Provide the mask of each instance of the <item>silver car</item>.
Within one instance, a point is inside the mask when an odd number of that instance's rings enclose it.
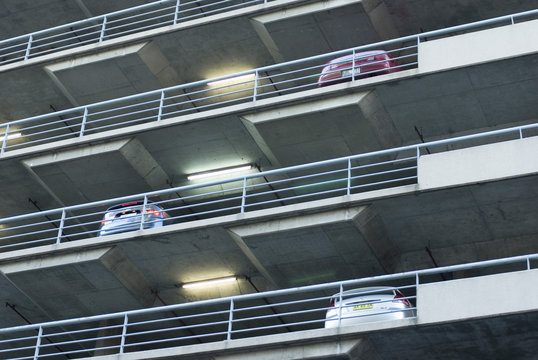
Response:
[[[99,236],[114,234],[123,232],[134,231],[140,229],[142,218],[143,220],[143,229],[162,227],[165,220],[168,216],[164,210],[159,206],[151,202],[147,203],[144,209],[144,202],[140,201],[121,204],[108,208],[105,214],[99,229]],[[145,213],[142,215],[143,209]]]
[[[365,287],[342,292],[340,302],[340,294],[336,294],[331,297],[330,303],[330,307],[326,314],[325,328],[332,328],[340,326],[351,325],[373,322],[389,320],[401,319],[415,316],[415,309],[407,299],[397,288],[391,287]]]

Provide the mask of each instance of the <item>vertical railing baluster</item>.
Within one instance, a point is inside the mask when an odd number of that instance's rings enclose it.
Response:
[[[230,302],[230,307],[229,318],[227,336],[227,340],[231,340],[232,329],[233,317],[234,305],[234,301],[232,298]]]
[[[143,206],[141,211],[140,230],[143,230],[144,222],[144,218],[146,213],[147,205],[147,195],[144,195],[144,197]]]
[[[519,135],[520,139],[523,139],[522,129],[520,126],[519,131]]]
[[[254,86],[253,93],[253,101],[255,102],[257,98],[257,90],[258,78],[259,74],[257,69],[255,72]]]
[[[33,40],[33,35],[30,35],[28,40],[28,44],[26,50],[24,59],[27,60],[29,58],[31,50],[31,48]]]
[[[9,122],[6,126],[6,128],[2,142],[2,146],[0,150],[0,154],[3,154],[5,151],[7,145],[7,141],[10,129],[10,125]]]
[[[164,89],[162,92],[161,90],[161,95],[159,105],[157,121],[159,122],[161,120],[162,116],[164,101],[165,94]]]
[[[351,181],[351,158],[348,158],[347,171],[347,195],[350,195]]]
[[[531,269],[530,264],[530,258],[527,256],[526,258],[527,270],[530,270]]]
[[[43,330],[42,326],[40,326],[38,331],[38,335],[36,343],[36,346],[33,359],[36,360],[39,358],[39,353],[40,349],[41,341],[43,334]]]
[[[65,220],[65,216],[66,214],[65,209],[62,209],[62,213],[60,222],[58,232],[56,243],[60,245],[61,241],[63,230]]]
[[[128,321],[128,316],[129,315],[125,314],[124,319],[124,323],[123,323],[121,339],[120,346],[120,352],[118,353],[123,354],[124,352],[125,342],[126,338]]]
[[[104,16],[103,18],[103,22],[101,31],[100,33],[99,42],[102,42],[104,38],[105,34],[107,20],[107,16]]]
[[[351,76],[352,76],[351,80],[354,81],[355,79],[355,54],[356,52],[354,48],[352,54],[352,59]]]
[[[88,113],[88,109],[89,108],[85,107],[81,125],[80,133],[80,137],[84,136],[85,127],[87,120]]]
[[[246,201],[246,190],[247,180],[245,176],[243,179],[243,185],[241,203],[241,213],[244,213],[245,209]]]
[[[341,325],[342,315],[342,305],[343,299],[342,295],[343,291],[343,287],[341,283],[340,285],[339,290],[339,300],[338,317],[338,327],[342,326]]]
[[[176,7],[175,5],[174,22],[172,23],[177,24],[179,15],[180,1],[181,0],[177,0]]]

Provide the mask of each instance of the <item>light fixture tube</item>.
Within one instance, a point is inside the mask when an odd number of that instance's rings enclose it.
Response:
[[[241,166],[229,168],[221,169],[216,169],[218,170],[204,172],[188,175],[187,178],[189,180],[193,180],[210,177],[215,176],[228,174],[243,171],[250,170],[252,167],[252,165],[241,165]]]
[[[10,140],[18,138],[22,136],[22,133],[18,132],[14,133],[10,133],[7,137],[7,140]],[[0,142],[3,142],[5,137],[6,136],[0,136]]]
[[[207,85],[210,86],[226,84],[236,84],[240,83],[244,81],[251,80],[255,78],[255,74],[245,74],[247,75],[242,75],[234,77],[219,80],[208,82]]]
[[[219,284],[236,281],[237,280],[237,276],[232,276],[228,277],[221,278],[206,280],[187,283],[182,284],[182,288],[186,288],[184,289],[190,288],[201,287],[211,285]]]

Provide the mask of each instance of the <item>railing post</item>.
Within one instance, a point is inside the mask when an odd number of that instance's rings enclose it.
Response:
[[[257,69],[255,72],[254,86],[253,93],[253,100],[255,103],[257,96],[257,90],[258,78],[259,74]]]
[[[342,298],[343,288],[342,284],[340,284],[339,293],[339,300],[338,317],[338,327],[342,326],[341,325],[342,315],[342,304],[343,300]]]
[[[527,256],[526,258],[527,270],[530,270],[531,269],[530,264],[530,258]]]
[[[124,353],[124,349],[127,331],[128,320],[128,316],[129,315],[125,314],[124,319],[124,323],[123,323],[121,339],[120,345],[120,349],[119,353],[122,354]]]
[[[31,34],[29,37],[28,44],[26,50],[24,59],[27,60],[29,58],[32,44],[33,40],[33,36]]]
[[[7,141],[10,129],[10,125],[9,122],[6,126],[6,128],[2,142],[2,146],[0,150],[0,154],[2,154],[5,152],[6,144],[7,146]]]
[[[60,245],[61,241],[63,230],[65,220],[65,216],[66,214],[65,209],[62,209],[62,213],[60,222],[58,232],[57,239],[56,243]]]
[[[351,76],[352,76],[351,80],[354,81],[355,79],[355,54],[356,52],[354,48],[352,54],[352,59]]]
[[[87,119],[88,113],[88,109],[89,108],[85,107],[81,125],[80,133],[80,137],[84,136],[85,127]]]
[[[40,344],[41,346],[41,339],[43,335],[43,330],[42,326],[40,326],[38,331],[38,335],[36,343],[36,346],[33,359],[36,360],[39,358]]]
[[[350,195],[351,181],[351,160],[352,159],[348,158],[347,173],[347,195]]]
[[[165,94],[164,91],[165,90],[161,91],[160,103],[159,104],[158,114],[157,121],[159,122],[161,120],[162,116],[164,102],[164,98]]]
[[[519,135],[520,139],[523,139],[522,129],[520,126],[519,131]]]
[[[227,340],[231,340],[232,328],[233,317],[234,305],[234,301],[232,298],[230,302],[230,307],[229,318],[227,336]]]
[[[105,34],[106,25],[107,21],[107,16],[104,16],[103,18],[103,22],[101,31],[100,33],[99,42],[102,42],[104,38]]]
[[[241,203],[241,213],[244,213],[245,209],[246,199],[246,190],[247,180],[245,176],[243,179],[243,185]]]
[[[147,195],[144,195],[144,199],[143,206],[141,211],[140,230],[143,230],[144,222],[144,218],[146,213],[147,203]]]
[[[174,20],[173,24],[177,24],[179,15],[180,1],[181,0],[177,0],[175,8],[174,19]]]

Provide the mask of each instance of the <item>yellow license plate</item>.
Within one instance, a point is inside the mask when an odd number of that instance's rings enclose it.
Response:
[[[353,311],[357,310],[372,309],[373,308],[373,304],[362,304],[353,306]]]

